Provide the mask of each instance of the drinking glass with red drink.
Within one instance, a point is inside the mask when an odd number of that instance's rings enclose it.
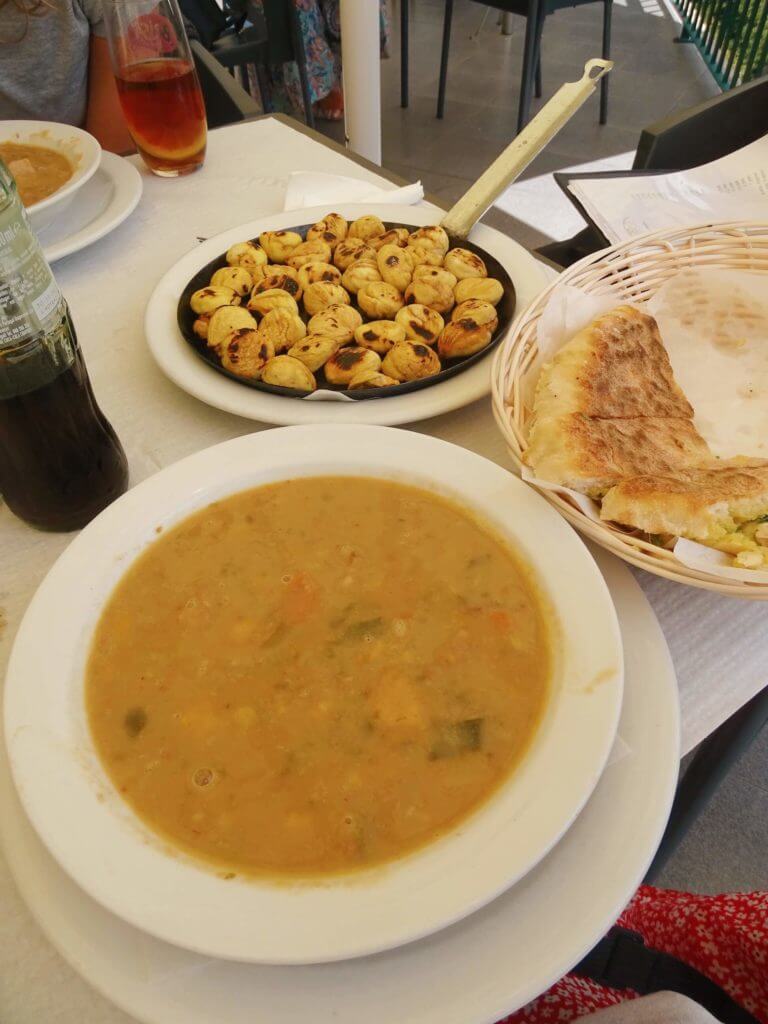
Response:
[[[158,175],[171,177],[189,173],[202,165],[205,156],[207,131],[204,103],[177,0],[104,0],[103,8],[120,103],[131,135],[142,157],[152,172]]]

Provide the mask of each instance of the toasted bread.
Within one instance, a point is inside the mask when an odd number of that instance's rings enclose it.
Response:
[[[737,529],[740,524],[754,521],[768,515],[768,460],[729,460],[713,464],[709,467],[675,471],[674,475],[642,475],[620,482],[606,493],[602,501],[601,518],[638,529],[650,534],[669,534],[712,544]]]
[[[711,458],[708,446],[695,429],[691,420],[684,418],[644,418],[600,419],[573,413],[557,417],[537,417],[530,434],[526,460],[541,480],[557,483],[597,498],[621,480],[629,477],[670,473],[681,467],[696,465]]]
[[[664,417],[692,418],[693,410],[674,379],[669,358],[661,340],[656,322],[653,318],[625,304],[601,316],[581,331],[557,352],[551,362],[543,366],[536,388],[534,411],[537,419],[573,413],[602,418]]]

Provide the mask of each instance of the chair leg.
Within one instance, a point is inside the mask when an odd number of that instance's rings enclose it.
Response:
[[[610,56],[611,34],[613,0],[604,0],[603,38],[602,45],[602,57],[607,60]],[[600,84],[600,106],[599,123],[604,126],[607,122],[608,102],[609,75],[604,75]]]
[[[541,98],[543,93],[542,78],[542,39],[545,16],[545,4],[546,0],[541,0],[536,24],[536,36],[535,40],[536,52],[535,93],[536,98]]]
[[[541,50],[539,46],[536,64],[535,79],[535,88],[534,93],[536,98],[541,99],[543,92]]]
[[[255,90],[258,87],[256,83],[256,70],[254,62],[248,62],[243,65],[244,87],[245,89],[252,98],[256,99]]]
[[[269,78],[266,67],[262,64],[255,64],[256,78],[258,85],[262,107],[264,113],[272,113],[274,108],[271,97],[271,92],[269,84]]]
[[[291,36],[298,69],[305,115],[305,121],[308,127],[314,129],[315,125],[312,100],[307,70],[307,61],[303,38],[294,0],[288,1]]]
[[[541,15],[543,0],[529,0],[525,35],[524,50],[517,132],[522,131],[529,119],[535,74],[536,58],[537,53],[536,40],[538,32],[538,20]]]
[[[401,57],[401,108],[407,108],[409,104],[409,0],[400,0]]]
[[[547,0],[540,0],[539,5],[539,14],[536,21],[536,96],[541,99],[542,93],[542,37],[544,34],[544,20],[547,15]]]
[[[447,73],[454,0],[445,0],[445,5],[440,70],[437,108],[436,115],[438,119],[442,119],[444,115]]]

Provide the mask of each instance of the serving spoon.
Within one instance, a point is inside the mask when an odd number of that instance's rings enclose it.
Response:
[[[440,223],[451,238],[464,240],[480,218],[505,189],[510,186],[570,119],[595,90],[597,82],[614,67],[612,60],[592,59],[586,63],[582,77],[578,81],[564,84],[468,190],[443,217]]]

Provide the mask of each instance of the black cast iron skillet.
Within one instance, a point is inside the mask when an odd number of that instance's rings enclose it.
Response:
[[[420,390],[456,376],[477,363],[499,344],[514,316],[516,303],[515,287],[510,275],[495,257],[466,238],[469,232],[489,206],[518,176],[593,92],[599,79],[612,68],[612,61],[592,60],[586,63],[583,77],[577,83],[566,83],[440,221],[448,235],[451,248],[459,246],[474,252],[484,260],[490,277],[498,279],[504,287],[504,294],[497,307],[499,323],[489,344],[478,352],[468,357],[451,361],[435,376],[381,388],[359,389],[351,392],[341,386],[330,385],[320,376],[317,390],[340,391],[353,400],[383,399]],[[307,398],[308,392],[268,384],[232,374],[222,366],[214,352],[194,333],[192,326],[196,317],[189,305],[190,296],[197,290],[208,285],[214,272],[227,264],[224,253],[198,271],[183,290],[177,308],[177,321],[182,335],[195,352],[218,372],[244,386],[285,397]],[[405,227],[412,231],[423,225],[385,222],[385,228]],[[304,238],[311,223],[283,229],[296,231]]]
[[[439,373],[431,377],[381,388],[371,388],[348,391],[344,386],[328,384],[319,370],[315,375],[318,381],[318,390],[339,391],[355,400],[384,398],[394,395],[411,393],[457,375],[484,358],[501,340],[514,316],[516,301],[514,285],[508,273],[497,259],[469,241],[451,239],[451,248],[459,244],[481,256],[486,264],[489,276],[500,280],[504,288],[504,294],[497,307],[499,323],[489,344],[473,355],[447,363]],[[182,335],[200,357],[220,373],[239,383],[257,390],[287,397],[306,398],[308,393],[300,390],[268,384],[258,380],[248,379],[235,375],[223,367],[214,351],[192,331],[196,315],[190,308],[190,298],[195,291],[206,286],[217,269],[227,266],[224,253],[199,270],[190,280],[181,295],[177,309],[177,319]],[[287,228],[304,236],[311,223]],[[385,222],[385,229],[402,226],[393,222]]]

